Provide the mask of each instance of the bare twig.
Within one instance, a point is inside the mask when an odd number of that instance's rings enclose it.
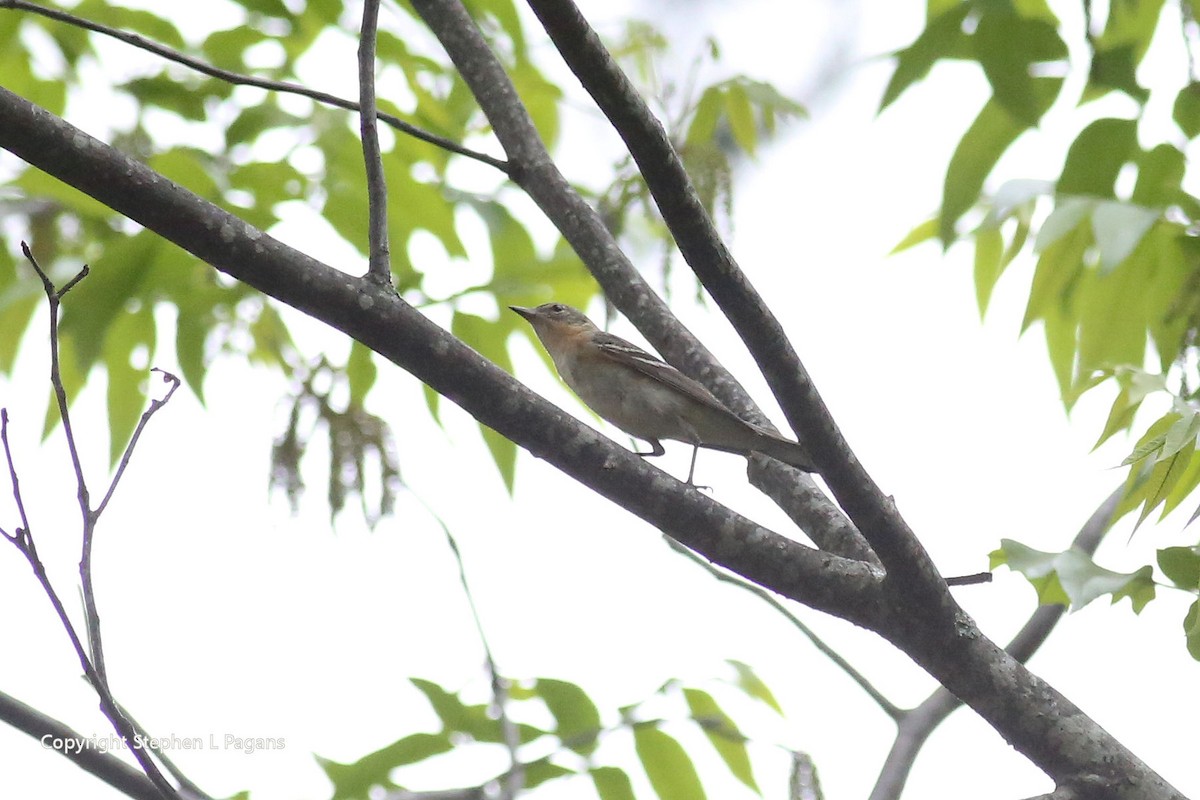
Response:
[[[360,127],[367,182],[369,213],[369,261],[368,278],[381,285],[391,285],[390,256],[387,220],[387,190],[376,123],[375,61],[379,0],[365,0],[358,49],[358,63],[360,103]]]
[[[7,412],[3,412],[0,428],[22,526],[12,535],[4,534],[25,557],[53,607],[75,650],[87,679],[99,697],[101,709],[133,754],[158,792],[165,798],[173,798],[179,795],[162,774],[154,761],[150,750],[140,745],[137,729],[112,696],[104,666],[99,615],[95,600],[91,571],[91,558],[95,526],[103,507],[92,509],[74,432],[70,419],[65,387],[61,379],[58,322],[62,297],[88,274],[86,266],[60,289],[56,289],[52,281],[36,260],[27,243],[21,242],[22,252],[40,279],[50,307],[51,378],[76,479],[78,501],[82,518],[82,552],[79,566],[88,644],[86,648],[76,630],[37,553],[32,531],[21,498],[18,478],[7,434]],[[121,468],[114,478],[104,502],[108,501],[129,459],[138,434],[160,403],[147,411],[124,455]]]
[[[88,20],[61,10],[49,8],[24,0],[0,0],[0,9],[8,8],[25,11],[108,36],[204,74],[234,85],[245,85],[281,93],[303,96],[324,104],[356,112],[361,110],[355,102],[297,84],[255,77],[219,68],[138,35]],[[467,148],[449,139],[424,130],[391,114],[377,112],[378,119],[401,132],[450,152],[481,162],[507,173],[509,168],[505,161]]]
[[[173,374],[157,368],[152,368],[151,372],[160,374],[164,382],[170,384],[166,394],[160,399],[152,399],[149,405],[142,415],[122,455],[116,472],[103,499],[94,511],[97,517],[104,511],[112,497],[120,480],[129,464],[133,452],[144,429],[152,416],[168,402],[180,385],[180,379]]]

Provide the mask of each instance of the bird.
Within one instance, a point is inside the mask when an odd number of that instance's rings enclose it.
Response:
[[[563,380],[593,412],[633,438],[649,443],[651,451],[634,453],[645,458],[664,455],[663,439],[691,443],[693,450],[687,483],[692,484],[699,447],[749,456],[753,452],[762,453],[808,473],[816,471],[802,445],[737,416],[704,386],[635,344],[598,328],[582,311],[555,301],[534,307],[510,306],[511,310],[527,320],[550,356]]]

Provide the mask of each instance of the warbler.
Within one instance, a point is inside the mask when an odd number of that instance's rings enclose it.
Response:
[[[595,413],[632,437],[648,442],[652,451],[634,453],[648,458],[665,454],[662,439],[682,441],[694,446],[687,482],[692,484],[699,447],[746,455],[757,451],[807,472],[815,472],[804,447],[765,428],[741,419],[701,384],[639,347],[594,325],[582,312],[568,305],[551,302],[532,308],[510,305],[511,309],[529,321],[564,381]]]

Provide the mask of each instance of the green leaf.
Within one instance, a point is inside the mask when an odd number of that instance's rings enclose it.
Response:
[[[985,227],[977,231],[975,241],[974,276],[977,304],[981,318],[985,316],[992,291],[1003,270],[1003,240],[1000,230],[994,227]]]
[[[1083,103],[1115,90],[1123,92],[1140,104],[1145,104],[1151,94],[1137,82],[1134,47],[1126,46],[1104,49],[1097,48],[1092,56],[1088,78],[1088,85],[1084,92]]]
[[[1137,158],[1138,177],[1131,199],[1132,203],[1151,209],[1162,209],[1177,202],[1181,195],[1181,185],[1186,173],[1186,156],[1172,144],[1162,143]]]
[[[933,64],[943,58],[960,57],[965,50],[966,37],[963,31],[963,23],[971,9],[971,3],[954,3],[928,22],[920,35],[910,46],[896,53],[896,67],[883,94],[879,110],[883,111],[912,85],[926,77]]]
[[[1139,0],[1139,2],[1119,2],[1111,5],[1104,31],[1096,38],[1095,46],[1098,51],[1112,49],[1122,46],[1130,48],[1132,62],[1135,66],[1139,64],[1150,46],[1165,0]]]
[[[715,136],[723,104],[723,92],[717,86],[707,87],[702,94],[694,112],[685,137],[685,146],[692,147],[711,142]]]
[[[704,800],[706,794],[691,759],[677,740],[660,730],[652,723],[643,723],[634,726],[633,732],[636,752],[658,797],[662,800]]]
[[[1176,97],[1172,115],[1173,119],[1185,135],[1190,139],[1200,135],[1200,82],[1194,81],[1179,91]]]
[[[920,224],[914,228],[892,248],[888,255],[894,255],[921,243],[936,238],[939,227],[939,217],[934,217]]]
[[[739,85],[729,85],[725,93],[724,100],[725,110],[734,139],[745,153],[754,156],[757,144],[757,129],[754,117],[754,113],[746,93]]]
[[[205,93],[186,83],[175,79],[164,73],[156,76],[135,78],[119,87],[129,92],[141,105],[152,105],[173,112],[188,121],[202,121],[206,119]]]
[[[1181,449],[1168,455],[1161,452],[1146,481],[1145,503],[1134,528],[1135,532],[1140,526],[1157,507],[1165,502],[1168,496],[1183,478],[1195,450],[1195,438],[1184,443]],[[1164,449],[1167,444],[1164,439]]]
[[[1065,194],[1084,195],[1115,199],[1115,185],[1120,169],[1140,152],[1137,141],[1137,124],[1135,120],[1104,118],[1093,122],[1081,132],[1070,146],[1058,185],[1058,192]]]
[[[1200,661],[1200,600],[1196,600],[1189,608],[1185,616],[1183,624],[1188,652],[1195,660]]]
[[[350,764],[343,764],[316,756],[316,760],[334,787],[333,800],[369,800],[374,787],[395,788],[396,784],[390,778],[391,771],[402,766],[419,762],[436,755],[452,751],[453,745],[448,734],[416,733],[403,738]]]
[[[1099,251],[1101,272],[1109,272],[1128,258],[1146,234],[1160,217],[1160,213],[1153,209],[1142,208],[1131,204],[1110,201],[1098,203],[1092,213],[1092,229]]]
[[[1096,200],[1081,197],[1065,196],[1056,204],[1054,209],[1041,226],[1035,239],[1034,251],[1039,253],[1043,252],[1068,234],[1077,229],[1082,222],[1090,217],[1096,204]]]
[[[635,796],[630,779],[625,771],[615,767],[602,766],[590,768],[589,772],[591,776],[600,800],[635,800]]]
[[[1092,243],[1091,230],[1086,226],[1078,225],[1069,233],[1042,250],[1037,263],[1021,329],[1023,333],[1034,321],[1054,315],[1060,316],[1066,304],[1069,287],[1080,273],[1085,252]]]
[[[1030,125],[1013,116],[997,98],[993,97],[985,105],[959,142],[949,164],[944,182],[939,236],[947,246],[956,239],[956,221],[976,203],[982,191],[984,182],[1001,156]],[[1032,80],[1032,91],[1041,112],[1048,108],[1062,83],[1059,79],[1037,78]]]
[[[164,16],[143,10],[128,8],[111,4],[102,0],[85,0],[73,8],[73,13],[87,20],[130,32],[138,33],[160,44],[177,49],[182,49],[186,46],[183,38],[176,26]]]
[[[1178,587],[1190,591],[1200,590],[1200,547],[1190,547],[1176,546],[1160,549],[1157,554],[1157,562],[1164,575]]]
[[[1026,546],[1014,540],[1002,539],[1000,548],[990,553],[990,564],[992,569],[1004,564],[1024,575],[1036,591],[1039,603],[1043,605],[1060,605],[1069,606],[1070,599],[1060,582],[1055,567],[1055,560],[1061,554],[1042,552]]]
[[[992,86],[995,99],[1018,121],[1028,127],[1036,126],[1048,106],[1039,95],[1032,72],[1033,65],[1065,60],[1068,48],[1058,35],[1055,24],[1046,20],[1026,18],[1010,12],[989,9],[981,18],[971,39],[974,52]]]
[[[1133,573],[1118,573],[1099,566],[1083,551],[1073,548],[1057,555],[1053,562],[1063,588],[1070,598],[1072,609],[1082,608],[1100,596],[1112,594],[1114,603],[1122,596],[1129,596],[1137,612],[1155,595],[1149,565]]]
[[[146,360],[152,359],[155,351],[155,326],[152,309],[143,304],[137,310],[119,315],[108,332],[104,348],[104,361],[108,377],[107,403],[110,438],[110,465],[115,465],[123,452],[142,413],[144,400],[139,384],[147,375],[147,366],[137,366],[132,360],[141,349]]]
[[[710,742],[730,771],[736,778],[753,791],[761,795],[761,791],[755,780],[751,763],[745,744],[746,740],[732,720],[708,692],[692,688],[684,688],[683,693],[692,716],[701,726]]]
[[[735,669],[737,677],[736,685],[749,696],[764,703],[777,713],[782,716],[784,711],[769,688],[749,665],[735,659],[726,659],[728,663]]]
[[[350,400],[353,405],[362,406],[365,402],[366,396],[375,383],[378,371],[373,357],[373,353],[369,348],[357,341],[353,341],[346,367],[346,371],[350,392]]]
[[[511,360],[506,345],[508,335],[515,329],[516,319],[510,319],[510,315],[503,315],[497,322],[461,312],[455,312],[451,326],[451,333],[508,372],[512,372]],[[514,486],[517,449],[515,443],[481,424],[481,432],[508,491],[512,493]]]
[[[466,734],[475,740],[495,742],[503,741],[499,721],[490,717],[484,705],[467,706],[455,695],[449,692],[434,682],[418,678],[409,678],[410,682],[423,693],[444,726],[444,732]]]
[[[546,759],[539,759],[527,765],[524,771],[524,788],[533,789],[541,784],[554,779],[577,774],[574,770],[569,769]]]
[[[582,755],[587,755],[594,752],[601,726],[599,711],[589,696],[576,684],[563,681],[541,678],[536,683],[536,692],[542,698],[556,723],[555,733],[565,746]]]

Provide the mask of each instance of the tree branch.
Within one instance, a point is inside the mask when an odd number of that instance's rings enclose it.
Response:
[[[1144,798],[1180,798],[1176,791],[1048,684],[1034,676],[984,636],[946,593],[920,581],[915,592],[899,580],[891,563],[901,557],[905,539],[897,536],[894,508],[855,508],[851,514],[870,541],[890,545],[887,557],[875,547],[890,573],[882,583],[871,566],[808,548],[754,524],[653,467],[540,398],[393,295],[295,251],[15,95],[0,88],[0,146],[183,247],[229,275],[343,331],[405,369],[487,425],[706,557],[772,591],[871,628],[905,651],[949,689],[966,700],[1005,737],[1062,785],[1088,779],[1096,797],[1121,797],[1130,785]],[[849,502],[871,499],[842,489]],[[442,4],[418,0],[418,8]]]
[[[870,800],[893,800],[900,796],[918,754],[930,735],[951,713],[962,705],[962,701],[944,688],[938,688],[924,701],[912,709],[904,711],[897,717],[897,735],[870,796]],[[1027,622],[1008,644],[1006,650],[1015,659],[1025,663],[1038,650],[1065,613],[1063,605],[1039,606]],[[1092,555],[1115,520],[1114,516],[1124,491],[1123,485],[1109,495],[1093,512],[1072,541],[1072,546]]]
[[[110,753],[92,747],[82,746],[88,739],[61,722],[0,691],[0,720],[44,744],[52,746],[58,742],[64,743],[53,749],[76,765],[134,800],[162,800],[163,795],[145,775]]]
[[[392,286],[387,218],[388,197],[376,122],[375,62],[379,0],[364,0],[358,51],[358,64],[360,99],[360,130],[365,163],[369,213],[369,262],[368,277],[383,286]]]
[[[428,384],[483,423],[698,552],[761,585],[832,614],[861,621],[878,600],[879,575],[867,565],[809,548],[757,525],[644,461],[537,395],[432,322],[394,294],[298,252],[53,115],[0,87],[0,145],[34,166],[88,194],[123,215],[147,227],[234,278],[348,334]]]
[[[276,92],[306,97],[323,104],[361,113],[360,104],[297,84],[260,78],[222,69],[135,34],[94,22],[61,10],[44,7],[26,0],[0,0],[0,9],[8,8],[33,13],[60,22],[110,37],[201,73],[234,85],[244,85]],[[424,130],[393,115],[376,111],[377,118],[403,133],[452,153],[475,160],[507,173],[508,165],[503,161],[465,147],[449,139]]]
[[[530,4],[561,55],[626,143],[684,257],[743,340],[802,443],[813,451],[815,463],[838,501],[888,570],[889,580],[904,583],[908,591],[929,595],[932,608],[942,608],[944,622],[950,623],[944,584],[920,543],[853,454],[774,315],[745,276],[715,229],[664,129],[571,0],[530,0]]]

